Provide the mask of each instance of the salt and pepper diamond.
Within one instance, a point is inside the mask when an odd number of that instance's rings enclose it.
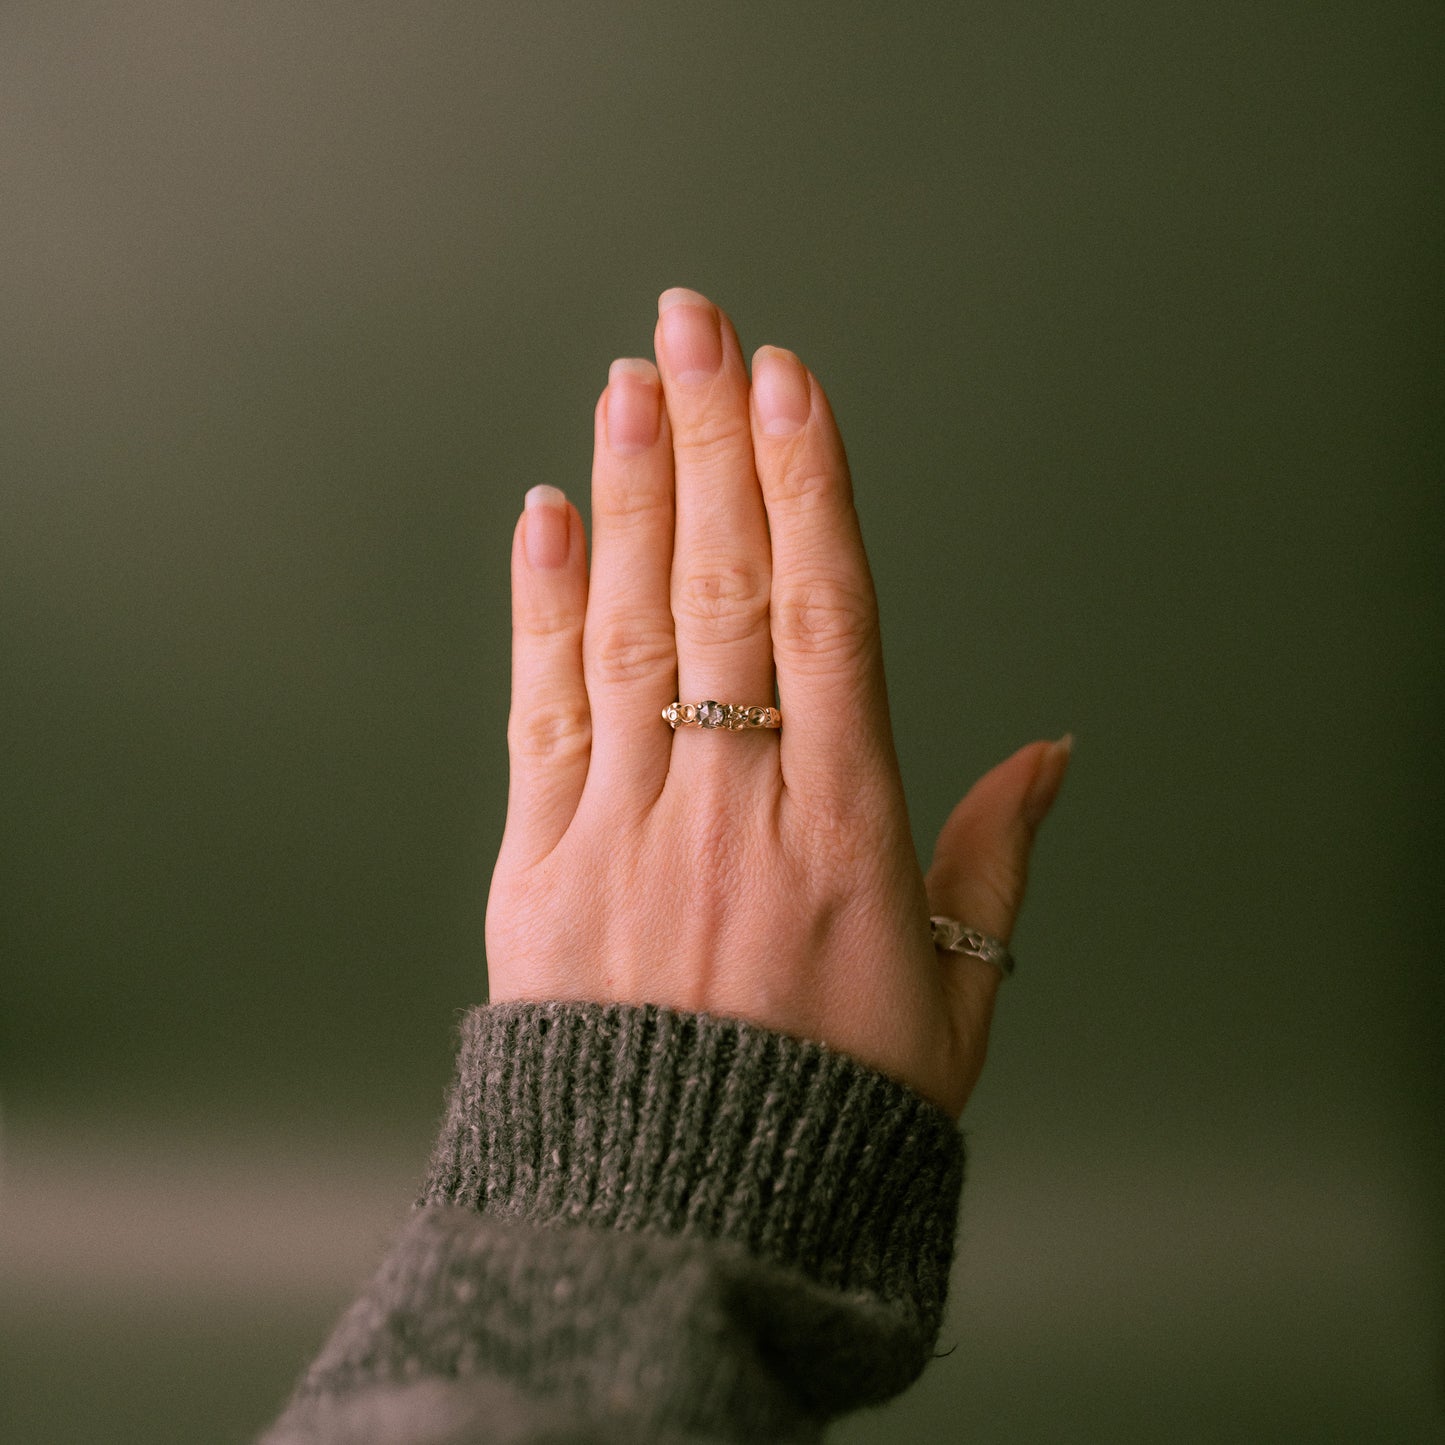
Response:
[[[703,727],[713,729],[728,726],[728,708],[724,705],[712,700],[707,700],[697,705],[697,720]]]

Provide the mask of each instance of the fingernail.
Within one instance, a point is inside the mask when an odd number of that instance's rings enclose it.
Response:
[[[525,498],[524,542],[527,560],[530,566],[541,569],[554,569],[564,564],[568,558],[570,537],[570,519],[565,493],[551,485],[538,485],[528,491]]]
[[[708,379],[719,370],[722,360],[722,344],[720,324],[716,310],[706,298],[686,288],[671,288],[660,295],[658,306],[661,320],[662,342],[672,376],[683,383],[696,383]]]
[[[758,349],[753,358],[752,391],[763,432],[768,435],[781,436],[796,434],[806,423],[810,413],[810,397],[807,376],[802,364],[794,354],[781,348],[767,347]]]
[[[682,286],[665,289],[659,298],[658,307],[660,315],[676,305],[693,305],[708,308],[711,304],[707,297],[696,291]]]
[[[650,448],[657,442],[660,423],[660,392],[656,369],[650,361],[633,358],[620,358],[611,363],[606,406],[606,429],[609,449],[620,456],[634,455]]]
[[[1074,740],[1073,734],[1067,734],[1046,750],[1023,802],[1023,814],[1030,827],[1037,828],[1048,814],[1058,794],[1071,758]]]

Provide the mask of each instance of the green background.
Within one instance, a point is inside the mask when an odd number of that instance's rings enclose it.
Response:
[[[1432,4],[851,4],[21,3],[0,7],[0,690],[4,1276],[0,1276],[0,1432],[10,1442],[243,1440],[269,1418],[404,1211],[442,1101],[456,1013],[484,996],[483,910],[505,804],[509,536],[526,487],[559,484],[585,507],[592,406],[612,356],[648,352],[658,291],[690,284],[728,308],[744,342],[794,347],[824,380],[846,437],[882,606],[897,736],[921,851],[971,781],[1026,740],[1075,732],[1075,766],[1041,843],[987,1073],[965,1120],[973,1154],[943,1358],[902,1399],[835,1432],[847,1441],[1435,1441],[1442,1432],[1441,584],[1441,8]]]

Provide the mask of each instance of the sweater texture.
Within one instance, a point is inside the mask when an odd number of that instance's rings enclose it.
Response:
[[[894,1397],[920,1374],[938,1338],[952,1260],[964,1161],[963,1139],[951,1117],[910,1089],[830,1047],[730,1018],[639,1004],[511,1003],[476,1007],[464,1018],[455,1078],[421,1195],[380,1268],[337,1327],[262,1445],[469,1445],[473,1442],[816,1442],[837,1415]]]

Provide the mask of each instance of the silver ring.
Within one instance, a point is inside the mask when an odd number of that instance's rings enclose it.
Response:
[[[999,968],[1005,976],[1011,975],[1015,968],[1015,961],[1004,942],[953,919],[942,916],[931,916],[930,922],[934,946],[946,951],[976,957]]]
[[[695,726],[711,730],[775,729],[781,727],[781,712],[775,707],[726,704],[711,700],[694,704],[675,701],[662,709],[661,717],[675,730],[681,726]]]

